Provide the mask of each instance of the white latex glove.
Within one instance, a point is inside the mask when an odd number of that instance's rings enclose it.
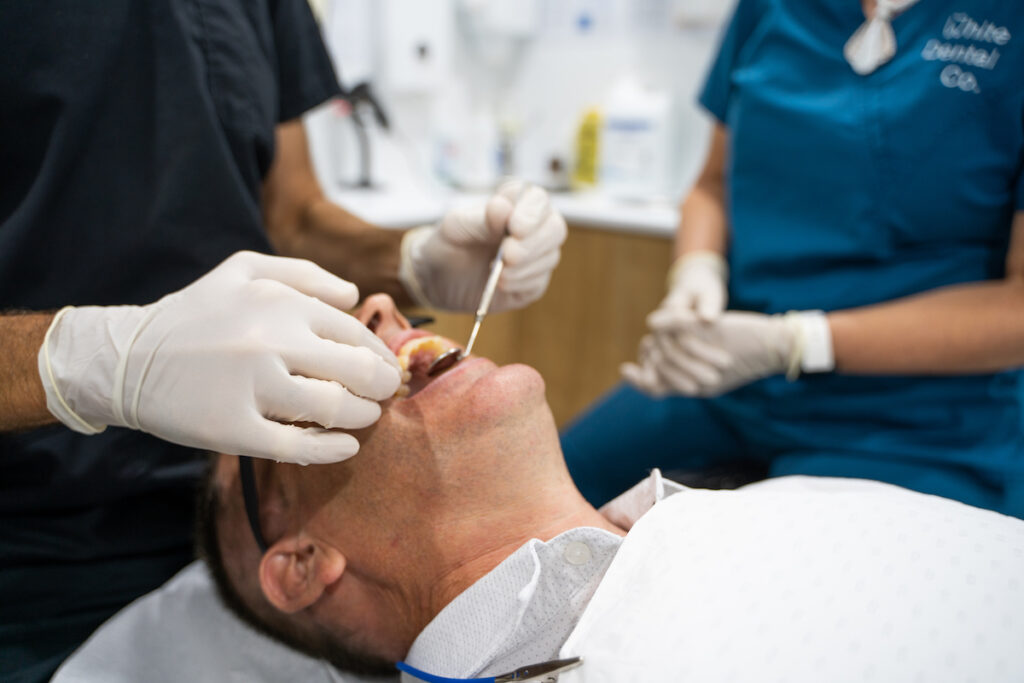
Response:
[[[625,364],[621,370],[624,378],[639,389],[654,396],[674,394],[693,396],[716,396],[761,378],[784,373],[793,380],[802,372],[827,372],[834,368],[830,330],[825,315],[817,311],[772,315],[728,311],[711,323],[701,321],[694,313],[662,308],[650,315],[648,321],[652,331],[641,343],[639,364]]]
[[[353,317],[341,311],[357,304],[358,288],[307,261],[239,251],[192,285],[146,306],[63,308],[51,325],[39,354],[39,367],[50,411],[64,424],[80,433],[95,434],[112,425],[141,430],[178,444],[232,454],[245,454],[301,464],[335,462],[355,454],[359,446],[354,436],[341,432],[283,424],[287,422],[312,422],[328,428],[354,429],[372,425],[382,413],[377,402],[393,396],[401,381],[398,361],[381,340]]]
[[[500,243],[504,240],[503,260],[505,264],[491,308],[494,313],[523,307],[542,297],[560,257],[560,248],[567,235],[566,224],[559,212],[552,207],[548,193],[541,188],[515,180],[506,182],[486,204],[452,210],[442,220],[439,226],[427,226],[409,231],[403,238],[400,280],[418,305],[444,310],[471,312],[477,310],[490,267]]]
[[[701,320],[709,321],[718,317],[725,309],[728,295],[727,290],[728,266],[721,254],[711,251],[696,251],[682,255],[674,264],[669,273],[669,292],[662,307],[683,311],[694,311]]]

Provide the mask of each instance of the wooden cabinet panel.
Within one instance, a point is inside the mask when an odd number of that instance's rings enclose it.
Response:
[[[645,319],[665,294],[665,279],[671,260],[671,241],[667,238],[617,233],[571,226],[560,264],[544,297],[525,310],[488,316],[474,350],[502,365],[521,361],[538,369],[546,381],[548,398],[558,424],[562,426],[619,381],[619,364],[635,357],[637,345],[645,330]],[[431,312],[438,320],[430,329],[465,344],[472,326],[472,316]]]

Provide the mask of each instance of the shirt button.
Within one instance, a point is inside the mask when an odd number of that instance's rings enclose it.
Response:
[[[563,553],[563,557],[569,564],[576,565],[583,565],[590,561],[592,557],[591,549],[584,543],[576,541],[568,543]]]

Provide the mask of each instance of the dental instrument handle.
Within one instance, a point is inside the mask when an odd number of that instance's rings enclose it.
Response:
[[[482,323],[488,312],[504,266],[502,258],[503,249],[500,245],[492,264],[488,279],[485,285],[482,297],[476,312],[474,323],[469,340],[461,357],[468,357],[471,352]]]
[[[481,319],[488,314],[492,300],[497,288],[498,282],[502,273],[504,264],[502,259],[503,247],[501,244],[492,263],[490,273],[485,285],[482,297],[476,313],[476,318]]]
[[[465,348],[460,355],[460,359],[467,357],[471,352],[483,320],[483,316],[477,314],[474,323],[469,340]]]

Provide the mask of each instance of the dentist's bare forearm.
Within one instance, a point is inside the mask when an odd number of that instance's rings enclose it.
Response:
[[[276,130],[277,155],[263,183],[263,215],[269,238],[279,255],[308,259],[341,277],[356,284],[363,295],[380,292],[387,293],[400,303],[407,303],[410,299],[398,279],[402,231],[382,229],[364,221],[326,199],[313,170],[307,139],[301,119],[279,124]]]
[[[56,422],[46,406],[45,394],[39,377],[37,360],[40,347],[53,317],[53,313],[1,313],[0,318],[0,433],[28,429]]]
[[[962,374],[994,372],[1024,365],[1024,283],[1011,280],[956,286],[874,306],[829,313],[828,318],[832,332],[837,372],[853,374]]]
[[[714,129],[706,163],[700,177],[681,207],[681,219],[676,238],[674,254],[676,258],[693,251],[711,251],[724,255],[728,245],[728,229],[726,208],[725,171],[728,137],[725,127],[718,123]]]
[[[402,306],[411,302],[398,277],[401,242],[404,231],[379,228],[362,220],[327,200],[312,202],[307,208],[301,228],[281,254],[308,259],[358,286],[363,296],[375,293],[387,293]]]

